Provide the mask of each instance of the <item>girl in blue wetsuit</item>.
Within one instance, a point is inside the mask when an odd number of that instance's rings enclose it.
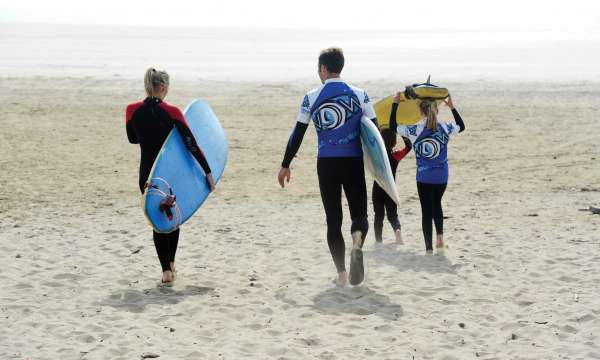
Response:
[[[435,225],[437,237],[436,248],[443,249],[444,245],[443,238],[443,212],[441,202],[448,180],[448,167],[447,148],[449,141],[452,136],[464,131],[465,127],[463,120],[454,105],[450,96],[444,101],[451,110],[456,123],[443,123],[437,121],[438,108],[435,100],[422,99],[419,104],[423,120],[417,124],[408,126],[396,126],[396,113],[400,99],[400,92],[394,99],[390,116],[390,128],[396,128],[400,135],[409,139],[412,144],[416,156],[417,166],[416,180],[422,213],[422,227],[427,254],[432,252],[432,220]]]

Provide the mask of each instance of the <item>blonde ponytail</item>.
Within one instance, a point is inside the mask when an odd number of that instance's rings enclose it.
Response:
[[[437,131],[437,102],[434,100],[422,100],[419,105],[420,110],[422,115],[426,117],[426,127],[433,131]]]
[[[144,85],[146,93],[148,97],[155,97],[158,93],[160,91],[160,87],[164,85],[169,85],[169,74],[165,71],[157,70],[154,68],[147,68],[144,78]]]

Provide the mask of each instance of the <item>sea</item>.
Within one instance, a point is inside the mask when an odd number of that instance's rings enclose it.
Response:
[[[432,79],[440,81],[600,81],[600,33],[571,33],[551,30],[539,31],[431,31],[426,28],[398,30],[367,30],[269,29],[178,27],[164,28],[85,25],[13,24],[0,24],[0,77],[68,77],[141,78],[146,68],[150,66],[166,70],[174,77],[191,80],[256,81],[275,82],[314,79],[317,71],[317,57],[322,49],[334,46],[343,48],[346,64],[342,75],[355,81],[379,80],[383,79],[419,82],[432,75]]]

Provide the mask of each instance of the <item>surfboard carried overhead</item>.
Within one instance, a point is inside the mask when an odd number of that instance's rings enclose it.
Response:
[[[422,119],[419,108],[419,100],[424,99],[432,99],[440,102],[447,97],[449,93],[447,88],[437,86],[430,83],[430,76],[425,83],[419,84],[414,84],[401,94],[401,101],[398,106],[396,117],[397,124],[408,125],[412,125],[418,122]],[[381,128],[389,128],[389,121],[394,94],[381,100],[374,104],[374,109],[376,113],[379,124]]]

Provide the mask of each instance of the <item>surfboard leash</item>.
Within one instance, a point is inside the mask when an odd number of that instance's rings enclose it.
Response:
[[[172,188],[168,182],[162,178],[157,177],[149,180],[145,185],[147,189],[147,195],[155,194],[161,197],[159,204],[159,209],[161,213],[165,213],[169,221],[172,221],[175,217],[176,227],[177,229],[181,224],[182,217],[181,212],[176,200],[176,196],[173,192]],[[168,190],[168,194],[164,191],[160,189],[158,185],[152,183],[155,179],[165,184]]]

